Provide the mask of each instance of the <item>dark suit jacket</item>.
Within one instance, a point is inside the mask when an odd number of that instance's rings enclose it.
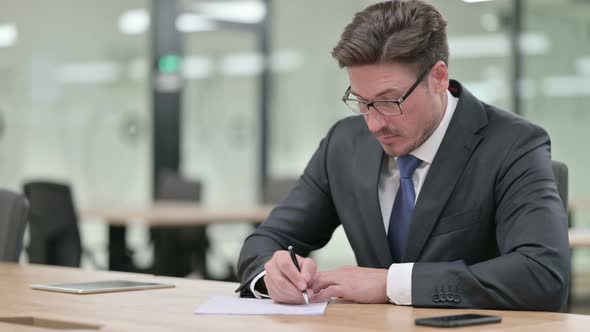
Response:
[[[488,308],[556,311],[565,309],[570,276],[570,261],[567,230],[567,217],[560,199],[552,171],[549,136],[543,129],[522,118],[479,101],[456,81],[451,81],[450,91],[459,98],[457,107],[416,202],[403,262],[415,262],[412,274],[412,302],[414,306]],[[349,117],[336,123],[323,140],[293,190],[273,211],[267,220],[246,239],[238,263],[238,272],[242,282],[241,290],[247,293],[249,282],[257,275],[276,250],[284,250],[291,243],[302,256],[327,244],[336,227],[342,225],[354,252],[359,267],[387,268],[393,263],[380,210],[377,188],[384,150],[368,130],[362,117]]]

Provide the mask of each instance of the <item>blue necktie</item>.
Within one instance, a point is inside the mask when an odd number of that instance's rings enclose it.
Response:
[[[421,164],[421,160],[411,155],[407,155],[397,158],[397,162],[400,172],[400,185],[396,195],[391,214],[388,230],[388,238],[391,252],[394,262],[400,262],[405,249],[416,197],[412,176],[417,167]]]

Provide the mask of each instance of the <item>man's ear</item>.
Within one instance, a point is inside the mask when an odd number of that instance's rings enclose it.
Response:
[[[438,61],[433,67],[429,76],[430,81],[436,93],[440,93],[444,92],[448,89],[449,83],[449,77],[448,70],[446,64],[442,61]]]

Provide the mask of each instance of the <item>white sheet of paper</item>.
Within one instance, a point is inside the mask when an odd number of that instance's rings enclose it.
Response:
[[[323,315],[327,306],[328,302],[317,303],[309,304],[295,305],[279,304],[269,299],[242,298],[229,296],[216,296],[211,298],[205,303],[198,307],[193,314],[215,314],[238,315]]]

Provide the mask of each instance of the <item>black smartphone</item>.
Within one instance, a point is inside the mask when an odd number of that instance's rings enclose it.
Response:
[[[464,314],[460,315],[456,315],[435,317],[415,319],[415,325],[420,325],[438,327],[459,327],[464,326],[484,324],[499,323],[501,322],[501,317],[497,316],[488,315],[472,314]]]

